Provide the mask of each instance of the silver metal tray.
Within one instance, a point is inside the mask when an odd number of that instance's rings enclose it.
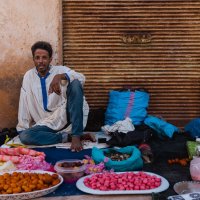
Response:
[[[174,191],[178,194],[184,194],[196,192],[200,192],[200,182],[194,181],[181,181],[183,182],[179,182],[175,184],[173,188],[174,188]]]

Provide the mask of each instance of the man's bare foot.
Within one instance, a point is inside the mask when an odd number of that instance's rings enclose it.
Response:
[[[86,140],[93,142],[96,142],[95,134],[91,133],[86,133],[82,135],[81,135],[80,139],[81,141]]]
[[[78,152],[84,149],[83,148],[81,141],[80,136],[72,136],[72,140],[70,149],[72,150],[70,151],[74,151]]]
[[[95,134],[91,133],[84,133],[86,134],[82,134],[80,137],[81,142],[82,141],[87,140],[92,142],[96,142]],[[74,137],[70,134],[68,134],[68,142],[71,142],[72,141],[72,137]]]

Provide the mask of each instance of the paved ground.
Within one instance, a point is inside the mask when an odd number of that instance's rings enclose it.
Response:
[[[55,197],[46,197],[45,199],[45,197],[33,199],[36,200],[152,200],[151,195],[126,195],[110,196],[111,195],[104,196],[104,195],[102,196],[98,195],[100,196],[94,195],[74,195],[76,196],[71,196]]]

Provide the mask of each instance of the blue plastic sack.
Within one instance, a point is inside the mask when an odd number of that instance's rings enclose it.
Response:
[[[147,111],[149,100],[149,94],[146,92],[137,90],[133,92],[134,91],[115,91],[113,90],[109,92],[109,100],[107,108],[105,114],[105,125],[112,125],[116,122],[122,120],[123,120],[127,117],[131,118],[134,125],[140,125],[144,120],[147,115]]]
[[[141,157],[141,153],[139,149],[134,146],[126,146],[128,147],[120,148],[121,149],[115,148],[99,149],[95,147],[92,148],[92,158],[95,162],[97,164],[101,163],[99,162],[104,162],[106,157],[104,153],[109,153],[109,151],[113,151],[114,150],[122,153],[126,153],[131,155],[128,159],[120,161],[114,161],[109,158],[107,163],[106,161],[105,163],[106,169],[110,170],[111,169],[112,169],[117,172],[130,171],[137,170],[141,170],[143,166],[143,161]]]
[[[180,132],[179,128],[178,128],[175,126],[157,117],[156,117],[149,115],[148,116],[144,121],[144,123],[153,129],[157,132],[158,136],[163,137],[161,136],[166,136],[170,138],[172,138],[174,133],[176,132]]]
[[[184,128],[184,130],[190,134],[190,136],[194,138],[195,139],[196,137],[200,137],[200,118],[198,118],[191,120]]]

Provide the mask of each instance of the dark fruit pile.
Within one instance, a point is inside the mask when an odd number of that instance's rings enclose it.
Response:
[[[83,163],[79,162],[62,162],[64,163],[60,163],[59,166],[59,167],[68,168],[74,168],[79,167],[83,165]]]
[[[84,163],[78,160],[73,160],[67,161],[68,160],[64,161],[60,161],[62,162],[56,164],[55,170],[63,177],[65,182],[68,183],[73,183],[75,182],[85,174],[85,167]]]
[[[119,152],[115,151],[112,151],[105,153],[105,156],[110,158],[111,160],[116,161],[120,161],[128,159],[131,155],[129,154]]]

